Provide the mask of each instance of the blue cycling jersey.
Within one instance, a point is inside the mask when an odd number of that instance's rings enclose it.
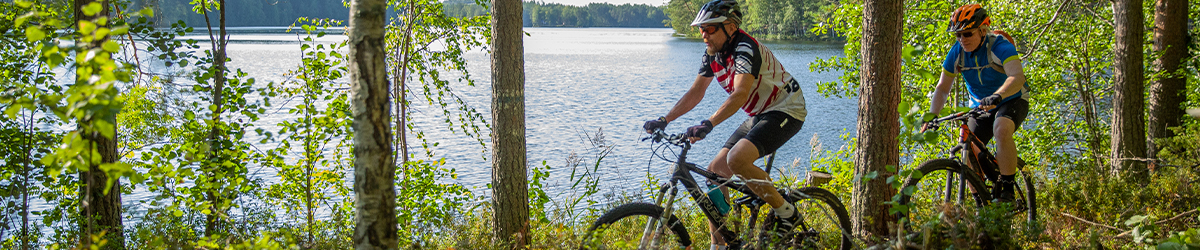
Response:
[[[947,72],[961,74],[966,82],[968,92],[972,97],[971,108],[977,107],[979,100],[995,93],[1006,81],[1007,75],[989,67],[988,53],[981,47],[972,52],[964,52],[961,43],[956,42],[947,54],[942,68]],[[992,51],[1003,63],[1020,58],[1013,44],[1004,39],[994,39],[995,41],[990,47]],[[1024,92],[1020,92],[1006,98],[1003,102],[1022,97]],[[959,55],[965,55],[962,68],[957,65]]]

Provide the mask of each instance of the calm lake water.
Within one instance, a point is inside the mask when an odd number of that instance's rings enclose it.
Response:
[[[586,162],[595,161],[595,151],[586,138],[600,130],[613,150],[600,164],[602,193],[628,191],[638,193],[647,175],[665,176],[669,164],[651,157],[651,143],[639,140],[645,135],[641,128],[643,121],[663,115],[690,86],[699,68],[704,46],[700,40],[673,37],[671,29],[613,28],[525,28],[530,35],[524,40],[527,154],[529,167],[541,166],[543,161],[551,167],[547,193],[560,199],[571,194],[570,170],[565,163],[573,151]],[[789,72],[799,80],[806,97],[809,113],[801,132],[779,150],[775,165],[790,169],[793,162],[800,161],[797,171],[807,170],[811,139],[816,135],[826,149],[837,149],[845,144],[838,136],[845,133],[853,133],[857,108],[855,99],[826,98],[815,92],[817,81],[836,81],[841,72],[813,73],[807,69],[815,59],[842,55],[842,45],[830,43],[766,43]],[[485,187],[491,180],[490,149],[482,147],[474,138],[448,131],[438,108],[420,105],[413,122],[427,137],[428,141],[439,143],[432,150],[435,158],[445,158],[447,166],[457,170],[459,179],[441,181],[463,184],[471,189],[483,200],[492,193]],[[282,75],[299,64],[299,46],[296,35],[261,33],[233,34],[229,49],[232,68],[240,68],[261,82],[285,80]],[[478,85],[455,84],[455,91],[473,108],[490,118],[490,58],[482,50],[466,53],[471,75]],[[691,162],[706,164],[746,115],[740,112],[726,122],[717,126],[708,139],[697,144],[689,155]],[[709,88],[705,99],[691,112],[671,124],[667,131],[677,133],[711,115],[728,95],[714,82]],[[263,120],[261,124],[268,127],[286,117],[277,115]],[[259,172],[266,180],[275,180],[274,171]],[[345,36],[327,36],[324,40],[335,41]],[[415,153],[421,153],[419,145],[411,145]]]
[[[639,140],[646,135],[641,128],[644,121],[664,115],[690,86],[698,71],[704,47],[700,40],[673,37],[671,29],[615,28],[525,28],[530,35],[524,39],[527,154],[529,167],[551,166],[550,177],[546,182],[547,194],[558,200],[578,195],[572,188],[567,158],[576,152],[586,167],[594,162],[596,151],[586,139],[600,131],[613,151],[599,164],[600,194],[594,199],[605,200],[600,196],[622,192],[639,193],[648,176],[664,177],[670,164],[651,155],[651,143]],[[777,152],[776,166],[786,171],[803,172],[809,169],[810,142],[815,136],[825,149],[836,149],[846,144],[838,135],[854,132],[857,107],[855,99],[826,98],[816,92],[817,81],[836,81],[841,72],[813,73],[807,69],[815,59],[842,55],[842,45],[827,43],[766,43],[787,70],[799,80],[807,101],[808,113],[803,129]],[[447,131],[440,109],[430,106],[417,106],[413,124],[436,146],[432,148],[433,159],[445,158],[447,167],[456,169],[459,178],[439,180],[448,183],[458,183],[470,188],[482,203],[492,194],[486,187],[491,180],[490,150],[464,134]],[[230,67],[246,72],[261,84],[289,80],[283,75],[300,64],[300,40],[295,34],[243,32],[233,33],[229,47]],[[490,118],[490,58],[482,50],[466,53],[471,75],[478,85],[454,84],[455,91],[470,106]],[[689,156],[691,163],[707,164],[729,135],[747,116],[739,112],[726,122],[715,127],[709,138],[695,145]],[[667,132],[678,133],[711,115],[728,95],[714,82],[704,99],[694,110],[670,125]],[[153,194],[138,186],[132,194],[123,196],[124,205],[142,211]],[[262,117],[257,126],[270,131],[279,130],[274,124],[290,118],[284,109]],[[277,181],[276,170],[256,167],[250,171],[269,184]],[[409,145],[420,159],[426,159],[419,144]],[[342,35],[331,35],[321,39],[330,42],[345,39]],[[50,207],[40,201],[33,209],[39,211]],[[257,145],[262,149],[275,147],[273,143]],[[206,39],[208,35],[195,35],[188,38]],[[252,101],[260,97],[247,96]]]

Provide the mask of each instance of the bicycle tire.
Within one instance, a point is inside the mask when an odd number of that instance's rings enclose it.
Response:
[[[844,205],[836,195],[829,191],[818,187],[803,187],[805,188],[781,190],[787,201],[796,207],[796,216],[802,216],[800,220],[810,227],[809,232],[803,232],[801,228],[796,228],[789,239],[778,242],[768,242],[768,235],[760,235],[763,245],[760,249],[839,249],[844,250],[854,248],[851,239],[851,224],[847,210]],[[760,232],[768,232],[775,223],[775,216],[768,216],[766,221],[761,225]],[[830,229],[831,225],[836,228]]]
[[[1024,186],[1025,197],[1025,202],[1027,207],[1026,214],[1025,214],[1027,222],[1033,222],[1037,221],[1038,217],[1037,210],[1038,212],[1037,198],[1036,191],[1032,177],[1023,171],[1018,172],[1022,177],[1017,180],[1023,182],[1017,184]]]
[[[919,225],[923,218],[936,215],[935,209],[947,205],[957,205],[960,200],[953,196],[948,202],[943,197],[947,197],[946,191],[953,192],[957,190],[946,190],[944,180],[950,172],[962,177],[973,188],[983,203],[977,202],[971,197],[962,197],[963,201],[968,201],[974,203],[976,207],[983,207],[991,198],[990,193],[979,176],[970,169],[961,166],[957,161],[950,159],[935,159],[924,162],[915,169],[921,174],[910,174],[901,187],[899,205],[909,208],[897,212],[897,219],[908,218],[908,223],[904,223],[904,228],[911,230],[911,225]],[[935,194],[927,203],[923,197],[914,202],[913,197],[917,194]],[[913,216],[913,210],[919,208],[928,210],[918,212],[918,216]],[[954,186],[960,186],[956,182]],[[911,191],[904,191],[911,188]],[[923,184],[922,180],[927,180]]]
[[[664,208],[654,204],[641,202],[635,202],[622,205],[612,209],[602,215],[590,226],[581,243],[580,249],[636,249],[640,240],[641,235],[648,218],[662,216]],[[667,222],[669,235],[664,235],[669,238],[673,236],[678,247],[666,246],[661,249],[680,249],[691,245],[691,240],[686,228],[678,218],[672,214]],[[619,229],[627,229],[625,230],[610,230],[614,225]],[[628,226],[633,226],[632,230],[627,230]],[[664,239],[664,243],[672,244]]]

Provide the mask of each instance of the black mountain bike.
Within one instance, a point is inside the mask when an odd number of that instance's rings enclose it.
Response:
[[[999,169],[994,157],[985,146],[968,128],[967,121],[971,118],[985,117],[991,114],[984,110],[975,109],[939,118],[928,123],[927,129],[936,130],[941,122],[959,121],[959,143],[949,151],[950,156],[957,155],[961,152],[962,156],[958,158],[952,157],[927,161],[918,166],[916,173],[912,173],[904,183],[901,192],[900,205],[906,205],[911,211],[899,214],[899,218],[908,218],[910,225],[921,226],[927,221],[938,219],[938,214],[947,206],[961,206],[969,200],[978,208],[989,204],[992,200],[992,189],[999,177]],[[1028,222],[1037,221],[1037,208],[1035,188],[1031,177],[1025,170],[1025,161],[1019,159],[1014,188],[1014,200],[1011,204],[1011,217],[1021,213]],[[967,145],[973,145],[980,149],[980,153],[976,156]],[[968,197],[967,192],[973,192],[972,197]],[[969,161],[970,165],[964,164],[964,160]]]
[[[682,185],[709,221],[718,226],[718,232],[727,242],[730,249],[851,249],[850,223],[847,211],[839,199],[829,191],[814,187],[780,190],[785,199],[796,207],[800,222],[794,231],[781,238],[769,232],[776,219],[769,209],[759,209],[769,205],[753,193],[742,180],[722,177],[685,161],[691,145],[683,134],[669,135],[659,130],[647,138],[656,143],[665,142],[655,150],[654,156],[670,161],[657,152],[668,144],[681,147],[669,181],[659,187],[654,203],[636,202],[621,205],[605,213],[595,221],[584,238],[581,249],[692,249],[692,239],[687,227],[674,214],[678,186]],[[706,193],[694,179],[692,173],[699,175],[711,183],[717,183],[744,195],[733,199],[729,215],[722,214]],[[769,174],[774,155],[767,159],[766,169]],[[699,225],[700,230],[708,231],[705,226]],[[749,222],[744,228],[742,221]]]

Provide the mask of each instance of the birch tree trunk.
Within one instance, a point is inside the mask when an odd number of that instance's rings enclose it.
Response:
[[[396,210],[395,170],[390,123],[391,112],[389,93],[390,86],[387,76],[386,54],[384,50],[385,0],[352,0],[350,8],[350,18],[348,31],[351,90],[351,104],[354,134],[354,189],[356,201],[355,219],[356,225],[352,238],[355,249],[397,249],[398,233]]]

